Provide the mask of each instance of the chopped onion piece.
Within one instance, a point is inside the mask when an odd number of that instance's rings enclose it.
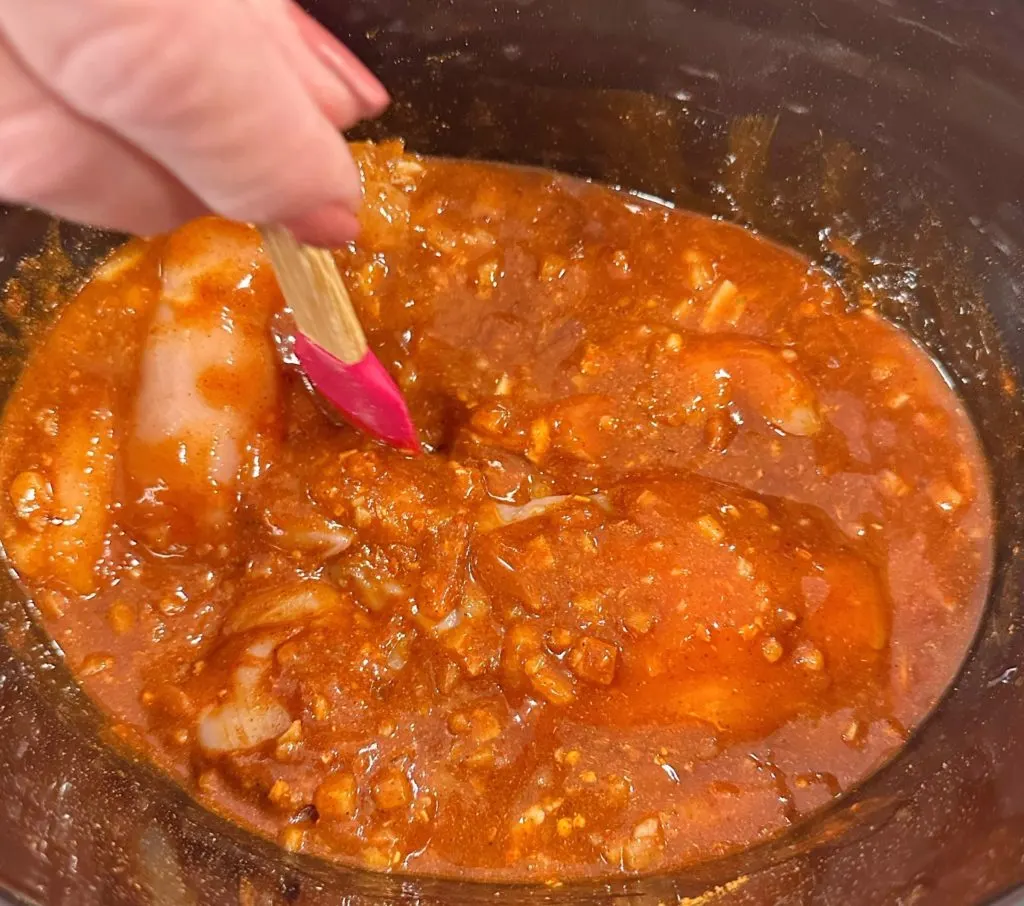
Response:
[[[249,700],[249,696],[237,695],[222,704],[207,711],[201,716],[198,726],[198,742],[204,750],[211,753],[220,753],[250,749],[276,738],[282,734],[291,725],[291,716],[278,702],[259,703]]]
[[[343,529],[331,530],[299,532],[293,536],[299,549],[321,552],[325,558],[332,558],[346,550],[352,543],[352,533]]]
[[[220,704],[206,709],[200,716],[197,729],[197,738],[201,748],[210,753],[220,753],[250,749],[280,736],[292,724],[291,716],[280,703],[260,693],[258,687],[270,666],[278,641],[272,638],[264,638],[250,645],[246,652],[247,657],[234,672],[231,696]]]
[[[461,608],[455,608],[434,625],[433,630],[435,634],[441,634],[449,631],[457,627],[461,622],[463,614]]]
[[[336,610],[344,600],[339,591],[324,582],[309,580],[274,588],[247,598],[232,610],[225,624],[224,631],[228,635],[251,630],[305,620]]]
[[[571,499],[571,495],[553,495],[532,500],[525,504],[519,506],[499,503],[495,505],[500,521],[506,525],[537,517]]]
[[[591,495],[555,495],[537,498],[519,506],[499,503],[495,504],[495,508],[499,521],[503,525],[508,525],[523,521],[540,516],[568,501],[592,502],[607,512],[612,508],[607,495],[596,493]]]
[[[267,517],[265,521],[275,545],[281,549],[288,551],[297,550],[321,555],[324,559],[330,559],[345,551],[352,544],[353,536],[351,531],[319,517],[305,518],[291,525],[288,520],[281,520],[281,525]]]
[[[408,662],[410,647],[409,643],[407,639],[402,639],[396,643],[388,654],[387,661],[388,666],[393,670],[397,671],[403,669]]]
[[[272,637],[268,637],[260,640],[250,645],[246,651],[250,657],[262,660],[270,658],[276,649],[278,641]],[[242,670],[249,669],[244,667],[236,671],[236,678],[240,678],[242,674]]]
[[[381,613],[392,604],[393,599],[407,595],[406,589],[399,583],[392,579],[382,580],[366,566],[358,566],[341,574],[347,576],[355,587],[358,601],[364,608],[372,613]]]
[[[766,419],[788,434],[798,436],[812,436],[820,432],[822,425],[821,418],[816,410],[810,405],[794,405],[776,412],[766,412]]]

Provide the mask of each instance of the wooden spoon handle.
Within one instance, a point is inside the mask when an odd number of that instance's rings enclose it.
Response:
[[[363,359],[368,349],[365,336],[332,253],[300,244],[288,229],[277,226],[262,226],[260,231],[286,302],[293,312],[298,329],[316,344],[346,364],[354,364]]]

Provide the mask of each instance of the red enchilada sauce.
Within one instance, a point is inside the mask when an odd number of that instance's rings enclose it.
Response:
[[[372,345],[405,391],[428,452],[414,459],[367,441],[325,413],[288,361],[288,320],[255,231],[209,218],[162,239],[132,244],[103,266],[38,345],[6,410],[0,466],[3,546],[75,674],[124,736],[210,807],[295,849],[378,868],[500,879],[563,879],[680,867],[767,838],[851,786],[898,748],[954,676],[978,620],[989,578],[992,526],[985,464],[965,412],[933,363],[905,335],[849,301],[804,259],[736,227],[664,208],[553,173],[404,156],[396,144],[359,149],[367,196],[360,242],[338,253]]]

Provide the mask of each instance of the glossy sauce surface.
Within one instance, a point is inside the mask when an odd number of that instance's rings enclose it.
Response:
[[[992,522],[985,464],[966,414],[934,365],[905,335],[849,301],[804,259],[743,230],[548,172],[403,156],[398,144],[359,149],[367,200],[359,243],[338,253],[372,346],[405,391],[428,453],[414,459],[367,441],[326,413],[288,362],[289,321],[255,230],[211,219],[127,248],[105,264],[37,346],[5,413],[0,461],[0,533],[6,552],[75,673],[127,741],[154,759],[209,806],[294,848],[377,868],[489,878],[552,880],[658,870],[693,863],[772,836],[852,785],[897,749],[952,679],[974,632],[989,582]]]

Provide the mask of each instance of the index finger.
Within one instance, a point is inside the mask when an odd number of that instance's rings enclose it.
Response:
[[[14,49],[45,84],[81,114],[104,125],[157,160],[213,210],[236,219],[262,222],[292,219],[327,207],[355,209],[360,201],[359,176],[344,141],[247,7],[236,0],[79,0],[71,5],[64,0],[0,0],[0,25]]]

